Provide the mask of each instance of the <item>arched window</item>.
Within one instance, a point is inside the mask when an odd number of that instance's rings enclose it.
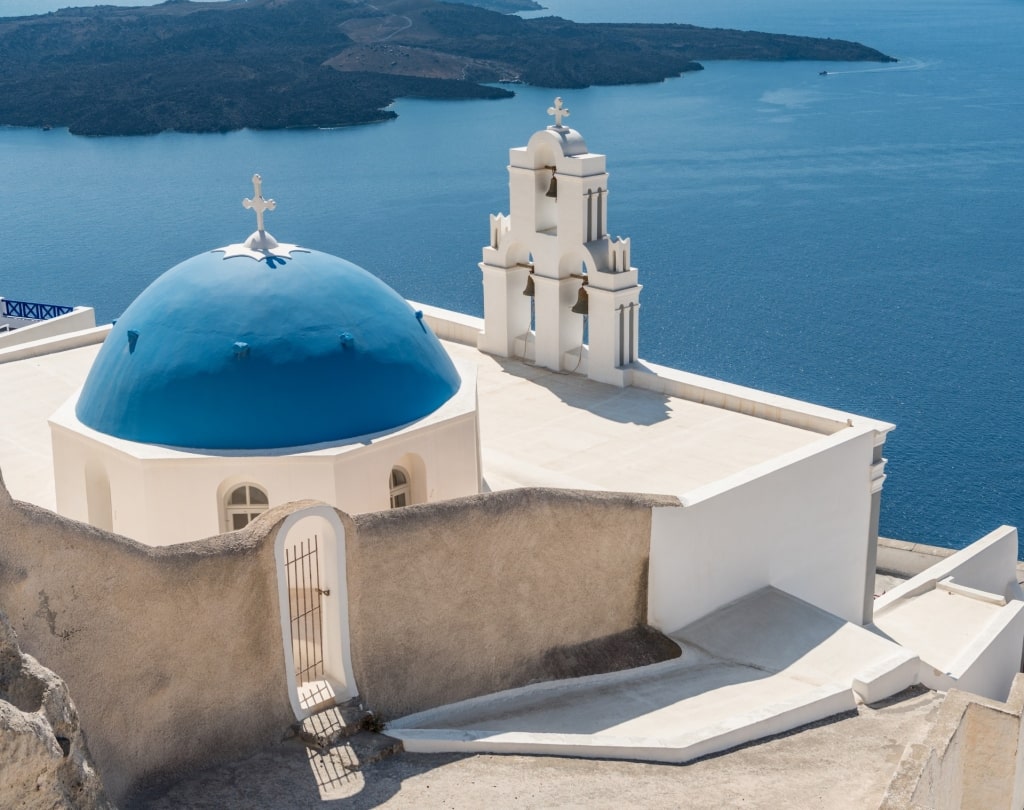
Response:
[[[225,501],[225,530],[232,531],[243,528],[260,514],[268,510],[268,496],[263,490],[253,484],[243,484],[232,489],[228,494]]]
[[[410,483],[408,473],[400,467],[394,467],[391,472],[389,485],[390,487],[390,500],[391,508],[397,508],[409,505],[410,501]]]

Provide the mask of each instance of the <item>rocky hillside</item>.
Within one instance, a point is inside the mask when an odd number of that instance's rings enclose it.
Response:
[[[0,125],[67,127],[78,135],[140,134],[171,130],[202,132],[244,128],[329,127],[381,120],[395,115],[385,109],[397,97],[446,98],[502,98],[511,92],[492,83],[519,82],[558,88],[657,81],[702,67],[697,60],[724,59],[891,60],[877,51],[853,42],[675,25],[580,24],[554,17],[526,19],[470,5],[421,0],[228,0],[220,4],[170,0],[160,5],[139,8],[103,7],[75,8],[38,16],[0,20]]]

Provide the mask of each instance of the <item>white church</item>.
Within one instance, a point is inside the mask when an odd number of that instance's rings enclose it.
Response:
[[[29,652],[67,678],[102,774],[114,796],[217,751],[238,754],[212,731],[183,754],[180,716],[137,710],[121,720],[109,693],[142,706],[209,689],[208,711],[231,720],[262,705],[249,744],[270,741],[280,725],[361,695],[410,751],[513,752],[683,762],[886,699],[918,683],[935,690],[964,689],[998,702],[1009,696],[1024,650],[1024,598],[1016,578],[1017,530],[1003,527],[876,598],[879,508],[885,477],[884,442],[894,425],[645,362],[641,353],[641,286],[628,239],[610,237],[607,159],[564,122],[570,111],[556,98],[548,125],[509,153],[509,214],[492,215],[479,269],[485,295],[483,319],[410,302],[362,268],[340,258],[273,238],[266,221],[275,208],[258,175],[244,205],[257,219],[249,238],[185,259],[148,286],[113,324],[96,327],[82,308],[0,334],[0,384],[24,393],[1,404],[0,467],[9,496],[0,498],[0,572],[0,602]],[[668,640],[672,655],[553,674],[546,662],[566,647],[596,649],[618,634],[640,631]],[[182,622],[225,634],[208,657],[201,688],[175,655],[203,656],[168,629]],[[130,721],[167,744],[125,753],[118,724]],[[633,715],[608,714],[607,694],[633,695]],[[132,647],[107,626],[146,620]],[[224,583],[247,581],[245,608]],[[107,643],[117,671],[95,655]]]

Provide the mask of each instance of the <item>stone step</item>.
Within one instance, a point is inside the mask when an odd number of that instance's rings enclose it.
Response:
[[[365,707],[360,698],[356,697],[346,702],[329,707],[311,715],[301,722],[294,724],[285,738],[295,737],[312,749],[322,753],[352,737],[369,732],[377,732],[382,728],[373,714]]]
[[[302,743],[313,752],[323,757],[329,757],[339,761],[345,770],[357,770],[403,751],[404,749],[402,741],[379,732],[363,730],[348,736],[331,741],[303,734],[297,734],[293,739]]]
[[[344,744],[349,748],[354,764],[348,767],[353,770],[363,768],[379,761],[403,752],[404,748],[401,741],[384,733],[368,731],[362,731],[347,739]]]

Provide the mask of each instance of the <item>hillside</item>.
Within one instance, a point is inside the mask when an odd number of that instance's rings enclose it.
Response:
[[[330,127],[384,120],[396,114],[385,109],[395,98],[503,98],[511,91],[487,83],[514,82],[561,88],[659,81],[702,66],[696,60],[725,59],[892,60],[874,49],[844,41],[673,25],[580,24],[554,17],[526,19],[477,7],[484,3],[502,8],[531,6],[526,0],[481,0],[475,5],[417,0],[233,0],[215,4],[170,0],[160,5],[136,8],[102,7],[67,9],[48,14],[0,21],[0,125],[69,127],[72,133],[90,135],[141,134],[170,130],[204,132],[243,128]]]

